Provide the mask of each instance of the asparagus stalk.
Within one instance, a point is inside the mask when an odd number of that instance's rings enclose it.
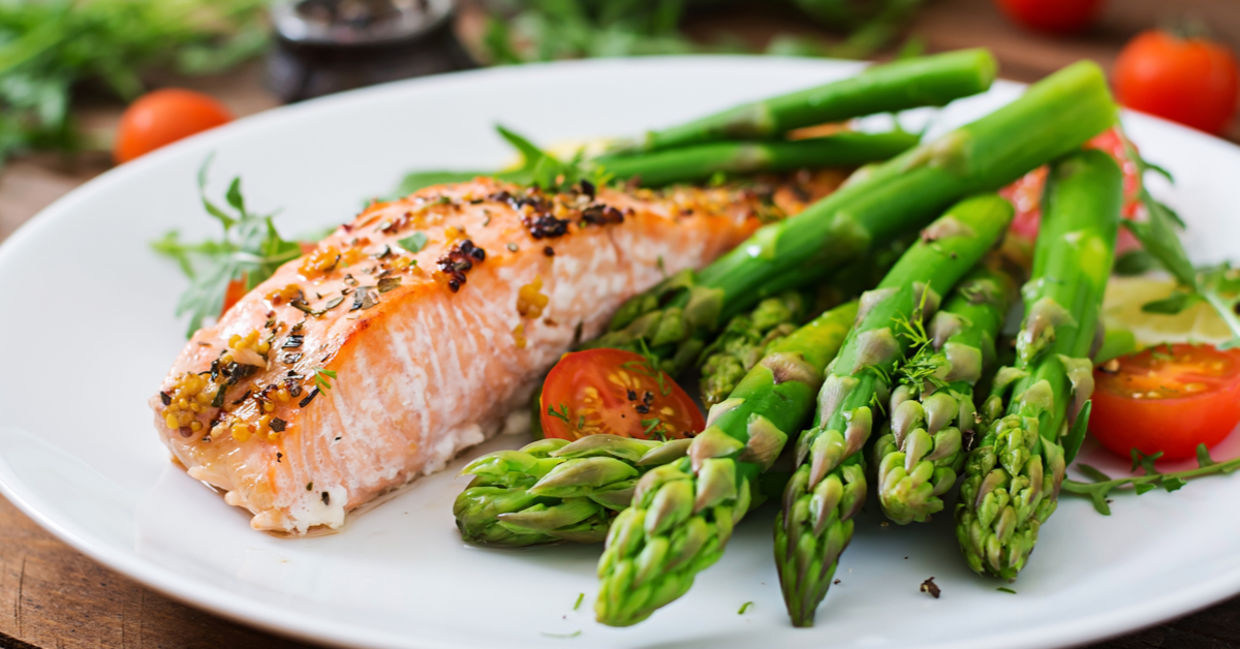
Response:
[[[705,181],[719,174],[738,175],[766,172],[782,172],[808,168],[837,167],[853,167],[891,158],[915,146],[920,138],[916,135],[901,131],[880,133],[842,132],[822,137],[790,141],[739,142],[733,141],[713,142],[626,156],[607,155],[592,159],[591,164],[617,179],[635,179],[641,186],[657,187],[675,183]]]
[[[760,301],[751,313],[734,316],[718,337],[701,355],[700,372],[701,398],[708,407],[726,397],[745,374],[758,361],[769,344],[791,332],[800,318],[798,312],[818,312],[854,298],[861,292],[875,285],[909,246],[909,237],[902,237],[877,250],[870,259],[852,264],[835,275],[831,282],[817,289],[811,299],[806,292],[789,291]],[[798,306],[813,303],[808,309]]]
[[[499,451],[475,459],[461,472],[475,477],[455,501],[454,514],[463,539],[473,544],[512,547],[551,543],[560,541],[597,542],[602,540],[616,512],[628,506],[638,477],[651,468],[684,456],[690,440],[682,439],[665,442],[633,439],[614,435],[592,435],[574,441],[552,438],[538,440],[517,450]]]
[[[902,131],[879,132],[842,132],[822,137],[791,141],[758,142],[724,141],[627,156],[606,155],[579,163],[585,170],[609,178],[635,181],[642,186],[656,187],[677,183],[704,182],[719,174],[738,175],[765,172],[782,172],[805,168],[850,167],[888,159],[917,145],[919,136]],[[403,178],[395,193],[402,196],[434,184],[469,181],[478,176],[487,176],[525,185],[534,182],[538,174],[538,162],[545,158],[560,166],[567,166],[522,139],[521,153],[526,159],[521,167],[504,171],[486,170],[438,170],[411,172]],[[505,130],[504,135],[511,141],[515,134]]]
[[[837,560],[852,537],[853,517],[864,502],[867,488],[862,451],[876,422],[873,407],[887,398],[891,385],[892,369],[924,326],[922,321],[935,311],[941,298],[1001,239],[1014,213],[1010,203],[992,193],[961,201],[923,231],[920,241],[907,251],[877,287],[862,296],[862,313],[828,370],[820,391],[814,425],[802,433],[797,444],[797,467],[786,488],[782,510],[775,523],[775,558],[787,609],[795,626],[812,626],[816,608],[829,588]]]
[[[644,346],[664,360],[664,368],[674,372],[696,358],[706,339],[730,318],[762,298],[832,273],[843,264],[870,254],[877,242],[890,241],[899,233],[913,230],[955,200],[978,191],[997,188],[1036,167],[1077,148],[1090,137],[1114,124],[1116,111],[1099,67],[1084,61],[1064,69],[1030,87],[1022,97],[991,114],[857,175],[838,191],[816,203],[797,216],[762,228],[753,237],[699,272],[679,274],[625,303],[613,318],[609,330],[591,346],[633,348]]]
[[[983,411],[993,417],[975,448],[967,456],[960,500],[956,506],[957,537],[969,566],[976,572],[1014,580],[1032,551],[1039,529],[1055,509],[1067,461],[1076,449],[1063,447],[1068,429],[1083,431],[1086,417],[1076,421],[1092,391],[1092,365],[1088,356],[1097,331],[1100,304],[1112,263],[1121,200],[1121,174],[1111,157],[1097,151],[1083,151],[1052,165],[1043,201],[1043,217],[1035,247],[1032,279],[1023,290],[1026,315],[1017,339],[1015,364],[999,371]]]
[[[810,299],[800,291],[790,290],[779,295],[765,299],[758,303],[750,313],[740,314],[731,319],[715,341],[703,352],[700,367],[700,393],[703,404],[710,407],[726,398],[750,369],[761,359],[768,345],[792,333],[809,309]]]
[[[639,479],[631,504],[613,521],[598,568],[601,584],[595,608],[598,621],[615,626],[632,625],[687,591],[695,574],[719,559],[735,525],[750,507],[759,477],[784,449],[788,431],[802,424],[812,409],[813,397],[822,379],[822,370],[835,354],[859,307],[854,301],[827,312],[768,348],[763,360],[750,371],[727,399],[711,408],[706,429],[692,440],[686,458],[654,468]]]
[[[770,139],[797,128],[879,113],[894,112],[918,106],[942,106],[955,99],[985,91],[996,77],[997,64],[992,54],[985,49],[970,49],[873,66],[851,77],[798,91],[743,104],[669,128],[648,132],[639,144],[625,146],[627,150],[657,150],[728,139]]]
[[[874,453],[879,501],[887,518],[896,523],[924,522],[944,507],[942,495],[954,486],[964,461],[965,449],[975,429],[974,385],[996,355],[995,342],[1013,293],[1012,281],[1005,273],[982,266],[974,270],[955,290],[932,320],[926,337],[911,357],[901,365],[894,378],[896,385],[889,400],[890,428],[875,441]]]

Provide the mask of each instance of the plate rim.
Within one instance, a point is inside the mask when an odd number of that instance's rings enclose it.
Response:
[[[259,130],[266,123],[304,112],[330,112],[371,97],[460,84],[486,83],[489,77],[539,75],[577,68],[590,69],[654,66],[670,61],[680,64],[719,66],[738,59],[764,66],[794,65],[835,71],[862,68],[865,62],[762,55],[670,55],[644,57],[563,61],[477,69],[386,83],[266,110],[172,144],[125,165],[116,166],[67,192],[21,225],[0,244],[0,268],[10,254],[46,228],[53,228],[96,192],[131,175],[139,175],[185,149]],[[223,588],[184,577],[172,569],[142,558],[137,552],[115,548],[72,520],[58,520],[55,506],[48,503],[51,514],[38,506],[40,497],[29,490],[0,455],[0,494],[46,531],[84,555],[127,578],[189,606],[215,614],[243,625],[319,644],[341,646],[406,647],[386,631],[357,636],[361,627],[308,615],[255,598],[240,598]],[[1137,605],[1102,612],[1088,619],[1017,631],[1005,637],[1014,648],[1075,645],[1134,632],[1192,613],[1240,593],[1240,567],[1170,594],[1162,593]],[[1240,155],[1240,146],[1174,122],[1124,108],[1122,118],[1145,122],[1171,132],[1176,139],[1186,138]],[[921,646],[925,649],[981,649],[993,646],[993,637]],[[426,649],[457,649],[473,646],[468,641],[447,643],[427,638],[417,643]],[[999,79],[995,87],[1023,88],[1029,84]]]

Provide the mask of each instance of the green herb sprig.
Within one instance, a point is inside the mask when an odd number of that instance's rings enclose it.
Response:
[[[1198,468],[1168,473],[1160,472],[1154,463],[1163,456],[1162,452],[1146,455],[1133,448],[1131,452],[1132,461],[1131,470],[1135,475],[1114,478],[1091,465],[1078,462],[1074,466],[1091,481],[1087,482],[1067,479],[1062,483],[1062,491],[1090,498],[1096,510],[1102,515],[1110,515],[1108,496],[1116,490],[1129,490],[1139,495],[1160,488],[1168,492],[1176,491],[1184,486],[1188,480],[1213,475],[1227,474],[1240,469],[1240,457],[1220,462],[1212,459],[1205,445],[1201,443],[1197,448]]]
[[[1232,333],[1232,338],[1218,347],[1224,349],[1240,345],[1240,318],[1236,310],[1240,302],[1240,272],[1226,264],[1211,267],[1195,268],[1188,256],[1176,231],[1186,226],[1175,210],[1152,197],[1144,182],[1140,182],[1139,198],[1148,210],[1147,219],[1143,221],[1124,219],[1123,224],[1138,240],[1145,251],[1177,281],[1178,287],[1170,296],[1144,304],[1142,310],[1153,313],[1176,314],[1199,302],[1205,302],[1218,314]],[[1125,141],[1126,154],[1136,165],[1143,180],[1149,171],[1159,174],[1174,182],[1172,175],[1166,170],[1143,159],[1131,144]]]
[[[224,227],[221,239],[189,243],[181,241],[178,231],[172,230],[150,244],[154,251],[175,261],[191,282],[178,301],[175,312],[178,317],[189,314],[188,336],[198,329],[206,318],[220,314],[230,281],[242,280],[247,291],[272,275],[280,265],[299,256],[301,252],[299,243],[281,238],[272,221],[273,214],[258,214],[248,208],[242,194],[240,177],[233,177],[225,195],[227,209],[206,197],[207,172],[213,157],[209,155],[198,170],[197,179],[200,200],[206,212]]]

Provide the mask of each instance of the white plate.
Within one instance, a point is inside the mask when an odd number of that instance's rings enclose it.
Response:
[[[652,647],[1042,647],[1081,642],[1158,622],[1240,592],[1240,518],[1231,514],[1240,495],[1240,477],[1205,479],[1173,495],[1157,493],[1116,501],[1112,518],[1101,517],[1083,500],[1066,499],[1042,534],[1038,550],[1010,595],[968,572],[956,549],[948,516],[929,526],[881,527],[873,514],[861,523],[814,630],[793,630],[786,619],[771,562],[769,509],[757,512],[741,526],[722,561],[703,574],[688,595],[633,629],[610,629],[592,622],[596,547],[560,547],[520,551],[490,551],[463,546],[452,523],[451,502],[464,483],[451,469],[424,480],[329,537],[278,539],[249,530],[247,517],[173,467],[155,435],[146,403],[182,344],[184,323],[173,319],[171,310],[184,281],[171,265],[154,257],[145,243],[175,226],[191,237],[213,235],[215,227],[196,202],[194,172],[208,152],[216,151],[212,190],[221,193],[228,178],[240,173],[251,206],[284,209],[278,223],[288,233],[348,220],[366,196],[385,193],[406,169],[499,164],[507,153],[488,127],[499,120],[544,142],[570,137],[635,132],[748,98],[804,86],[853,71],[853,63],[737,57],[618,60],[487,70],[390,85],[270,111],[173,146],[108,173],[61,198],[0,248],[0,486],[7,497],[57,536],[106,565],[180,599],[241,621],[316,641],[371,647],[463,648],[601,646]],[[1240,256],[1240,221],[1234,218],[1240,151],[1228,144],[1153,119],[1131,116],[1129,130],[1148,156],[1176,172],[1180,184],[1164,193],[1193,225],[1190,244],[1198,257]],[[989,95],[955,104],[945,122],[971,118],[1015,96],[1019,86],[1001,83]],[[917,591],[920,582],[933,575],[944,593],[937,601]],[[522,441],[507,437],[476,452]],[[1219,454],[1240,454],[1235,438]],[[579,592],[587,602],[574,611]]]

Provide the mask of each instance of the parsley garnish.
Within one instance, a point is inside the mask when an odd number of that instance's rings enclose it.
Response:
[[[428,241],[427,235],[422,232],[416,232],[409,236],[398,240],[397,243],[411,253],[415,253],[419,252],[424,248]]]
[[[754,605],[754,601],[748,601],[741,605],[741,606],[737,612],[738,615],[742,615],[746,613],[748,609]]]
[[[221,311],[229,284],[234,280],[243,280],[247,291],[272,275],[281,264],[300,256],[300,246],[295,242],[282,239],[272,223],[272,214],[258,214],[247,208],[242,194],[240,177],[234,177],[227,189],[225,198],[227,209],[211,201],[206,195],[207,172],[212,159],[212,154],[202,163],[197,175],[197,184],[201,203],[206,212],[224,227],[221,239],[190,243],[181,242],[175,229],[150,244],[156,252],[175,260],[191,281],[178,300],[175,313],[178,317],[187,314],[190,318],[187,336],[197,330],[206,318],[217,316]]]
[[[578,610],[583,602],[585,596],[584,592],[578,594],[578,596],[573,606],[574,611]]]

